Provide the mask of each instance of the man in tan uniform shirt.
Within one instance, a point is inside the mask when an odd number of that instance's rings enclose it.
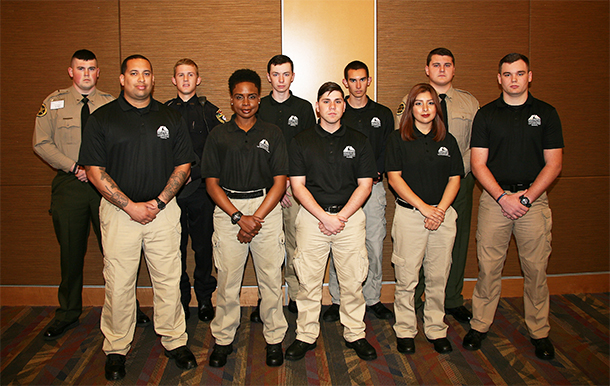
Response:
[[[51,213],[56,236],[60,245],[61,282],[58,291],[59,307],[56,312],[54,321],[44,333],[44,340],[54,340],[64,335],[67,330],[77,326],[82,307],[83,268],[91,222],[99,243],[100,239],[99,208],[100,196],[97,191],[88,181],[83,167],[77,164],[81,141],[81,113],[86,100],[90,112],[113,100],[113,95],[95,89],[100,72],[95,54],[88,50],[77,50],[72,57],[68,73],[72,80],[72,86],[66,89],[59,89],[48,96],[43,103],[37,115],[33,139],[33,146],[35,153],[58,172],[52,183]],[[138,312],[139,325],[151,323],[147,316]]]

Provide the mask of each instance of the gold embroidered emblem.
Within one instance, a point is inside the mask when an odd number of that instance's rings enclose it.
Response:
[[[45,104],[43,103],[40,108],[39,112],[37,113],[37,117],[42,117],[46,115],[47,113],[47,108]]]

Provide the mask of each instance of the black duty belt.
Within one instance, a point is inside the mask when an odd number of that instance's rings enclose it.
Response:
[[[527,189],[531,186],[531,183],[519,183],[515,184],[500,184],[500,185],[503,190],[507,190],[513,193],[514,193]]]
[[[228,198],[235,199],[248,199],[260,197],[264,196],[265,194],[266,189],[261,189],[249,191],[235,191],[224,188],[223,189]]]
[[[400,198],[399,197],[396,201],[396,205],[397,204],[402,207],[409,209],[416,209],[413,206]]]
[[[345,205],[330,205],[332,206],[327,206],[322,208],[324,211],[330,213],[335,214],[340,212],[344,206]]]

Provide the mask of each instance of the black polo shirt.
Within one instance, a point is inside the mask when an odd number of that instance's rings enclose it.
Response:
[[[233,117],[229,122],[215,128],[209,135],[204,149],[202,161],[202,178],[218,178],[222,187],[238,191],[249,191],[265,188],[269,189],[274,185],[274,176],[287,175],[289,164],[285,141],[281,131],[277,126],[258,119],[253,127],[247,132],[238,127]]]
[[[456,140],[449,132],[442,141],[435,142],[431,133],[424,135],[418,129],[414,127],[416,139],[412,141],[403,141],[398,130],[393,131],[388,138],[386,161],[386,172],[401,171],[403,179],[415,194],[428,205],[439,205],[450,177],[458,175],[463,176],[464,172],[463,160]]]
[[[134,202],[143,202],[155,199],[163,190],[176,166],[194,162],[195,156],[185,122],[179,113],[153,99],[147,107],[139,109],[129,104],[125,99],[122,92],[118,99],[103,106],[95,111],[88,120],[80,150],[79,164],[84,165],[104,167],[106,171],[124,193]]]
[[[260,102],[258,113],[258,117],[264,121],[277,125],[282,131],[286,141],[286,145],[288,146],[296,134],[315,125],[316,121],[313,109],[311,103],[294,95],[290,91],[290,97],[285,101],[280,103],[273,99],[272,92],[267,96],[263,97]]]
[[[359,178],[376,178],[377,174],[373,152],[367,137],[355,130],[342,125],[340,129],[332,134],[325,131],[320,125],[316,125],[296,135],[290,145],[290,176],[306,176],[306,187],[320,206],[341,205],[346,204],[357,187]]]
[[[488,148],[489,152],[487,166],[499,184],[505,184],[532,183],[545,165],[544,149],[564,148],[561,122],[556,109],[549,104],[535,98],[530,93],[526,102],[519,106],[511,106],[505,103],[502,96],[481,108],[477,113],[473,122],[471,143],[471,147]]]
[[[385,158],[387,138],[394,129],[394,115],[390,109],[376,102],[369,98],[367,103],[364,107],[356,109],[350,106],[348,102],[349,95],[345,98],[346,104],[346,109],[342,119],[342,124],[357,130],[367,136],[372,146],[377,167],[377,171],[381,174],[385,171]]]
[[[198,97],[196,93],[192,98],[185,102],[179,97],[166,101],[165,105],[170,107],[179,112],[185,120],[193,146],[195,152],[200,161],[202,155],[205,142],[210,131],[215,127],[225,122],[223,113],[219,108],[210,102],[204,97]],[[196,166],[192,166],[191,177],[193,181],[201,178],[200,163]]]

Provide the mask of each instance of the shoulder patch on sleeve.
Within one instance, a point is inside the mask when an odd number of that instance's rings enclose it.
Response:
[[[396,113],[398,114],[396,115],[401,115],[404,111],[406,107],[405,103],[403,102],[402,101],[398,108]]]
[[[226,118],[222,112],[221,109],[218,109],[215,115],[217,119],[220,123],[226,123]]]
[[[42,117],[46,115],[48,110],[47,109],[46,105],[43,103],[40,108],[39,112],[37,113],[37,117]]]

